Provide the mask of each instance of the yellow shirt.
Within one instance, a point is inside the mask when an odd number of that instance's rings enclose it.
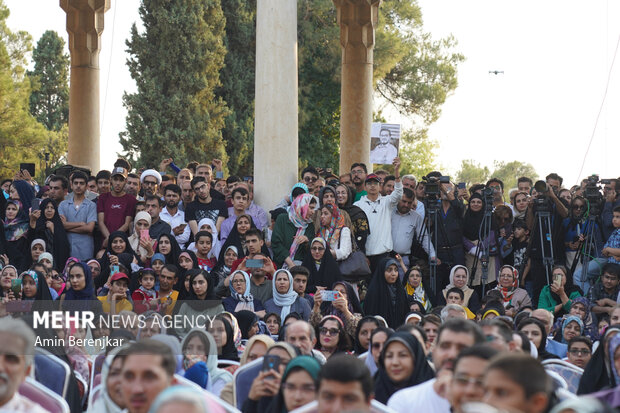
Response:
[[[175,290],[172,290],[170,294],[166,296],[160,296],[159,299],[162,304],[166,302],[169,296],[172,300],[172,303],[166,308],[165,315],[172,315],[174,309],[178,298],[179,292]]]
[[[132,311],[133,307],[132,303],[128,299],[124,299],[116,302],[116,315],[121,311],[125,310]],[[111,304],[109,300],[107,295],[105,296],[100,296],[96,297],[102,302],[102,308],[105,313],[110,313],[111,308]]]

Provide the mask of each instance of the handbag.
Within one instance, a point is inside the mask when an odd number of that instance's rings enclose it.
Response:
[[[358,280],[367,278],[372,274],[365,254],[358,248],[353,234],[351,234],[352,246],[352,253],[345,259],[339,262],[338,263],[341,274],[347,280],[358,281]],[[340,240],[339,238],[338,243],[340,248]]]

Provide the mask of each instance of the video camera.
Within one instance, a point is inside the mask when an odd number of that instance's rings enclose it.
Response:
[[[602,210],[602,205],[604,201],[601,191],[601,187],[599,184],[599,176],[594,174],[586,178],[587,181],[584,190],[584,196],[587,200],[589,205],[589,215],[599,215]],[[604,183],[608,180],[604,180],[600,182]]]
[[[488,212],[493,210],[494,203],[495,189],[492,187],[486,187],[482,189],[482,193],[481,194],[484,202],[485,208]]]
[[[428,200],[433,201],[440,199],[440,185],[446,183],[450,183],[450,176],[423,176],[422,179],[424,182],[425,195]]]
[[[533,199],[534,209],[535,212],[551,212],[552,210],[551,202],[549,198],[549,189],[547,184],[544,180],[540,180],[535,182],[534,186],[537,196]]]

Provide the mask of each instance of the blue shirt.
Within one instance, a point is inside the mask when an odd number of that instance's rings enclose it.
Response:
[[[85,198],[79,206],[75,204],[73,198],[73,194],[69,194],[68,198],[61,202],[58,208],[59,214],[65,217],[68,222],[83,222],[87,224],[92,222],[96,222],[97,218],[97,207],[95,203]],[[90,259],[94,256],[94,242],[92,234],[84,234],[67,231],[68,240],[71,247],[71,256],[79,259],[83,261]]]
[[[617,228],[612,232],[604,246],[604,248],[620,248],[620,228]],[[620,264],[620,261],[616,260],[613,256],[608,257],[608,263],[613,263]]]

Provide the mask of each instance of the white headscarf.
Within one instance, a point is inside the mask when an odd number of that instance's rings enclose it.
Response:
[[[229,287],[231,295],[238,302],[235,309],[235,313],[242,310],[246,310],[254,312],[254,299],[251,290],[250,277],[248,273],[244,271],[240,270],[236,270],[232,275],[230,280]],[[234,289],[233,284],[233,280],[236,274],[240,274],[244,277],[246,285],[245,290],[242,294],[237,293]]]
[[[231,382],[233,378],[231,373],[226,370],[217,367],[218,362],[217,347],[215,340],[211,334],[199,328],[194,328],[190,330],[181,343],[181,348],[184,348],[189,336],[193,336],[193,332],[197,332],[205,337],[208,343],[207,367],[209,376],[207,391],[217,380],[223,380],[227,382]]]
[[[273,277],[272,288],[273,295],[273,299],[275,304],[282,307],[280,316],[282,321],[284,321],[286,317],[290,312],[291,307],[295,302],[298,297],[298,293],[294,291],[293,286],[293,278],[291,274],[287,269],[281,269],[276,271]],[[287,293],[283,294],[279,293],[276,288],[276,280],[279,273],[284,272],[288,276],[289,282],[289,288]]]
[[[117,347],[111,350],[106,357],[101,369],[101,380],[99,396],[92,406],[89,407],[89,412],[98,413],[120,413],[124,410],[113,401],[109,395],[107,385],[107,379],[110,367],[112,364],[115,358],[121,350],[128,346],[124,346],[120,347]]]
[[[218,237],[218,231],[215,223],[212,219],[208,218],[204,218],[199,221],[198,225],[198,229],[200,232],[200,228],[205,225],[209,225],[213,238],[212,247],[208,255],[208,258],[214,258],[212,257],[218,258],[221,250],[221,246],[220,241]]]

